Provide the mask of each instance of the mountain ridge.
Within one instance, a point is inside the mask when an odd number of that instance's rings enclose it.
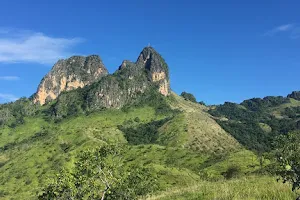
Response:
[[[67,59],[58,61],[47,75],[43,78],[33,99],[33,103],[39,103],[42,105],[53,100],[57,100],[57,104],[65,97],[60,97],[60,93],[64,92],[61,96],[72,96],[72,93],[65,93],[76,89],[91,85],[91,92],[85,91],[87,93],[85,99],[88,105],[91,109],[103,107],[113,107],[120,108],[128,102],[130,98],[134,98],[139,93],[144,93],[150,85],[155,85],[160,93],[165,96],[168,96],[170,92],[170,84],[168,67],[163,58],[151,47],[145,47],[141,52],[136,62],[135,63],[125,60],[118,69],[113,74],[109,74],[99,56],[92,56],[84,57],[74,56]]]
[[[266,171],[272,161],[262,158],[262,154],[271,150],[272,137],[300,127],[300,101],[284,97],[277,97],[255,98],[244,101],[240,104],[228,103],[214,107],[202,105],[192,98],[181,97],[171,91],[168,66],[162,57],[151,47],[146,47],[142,51],[135,62],[124,60],[117,70],[111,74],[104,74],[100,77],[95,78],[88,84],[72,88],[73,79],[63,84],[65,88],[60,91],[60,85],[52,83],[52,79],[48,79],[51,87],[49,91],[56,91],[57,98],[45,100],[45,104],[34,103],[34,98],[23,98],[13,103],[0,105],[0,198],[7,199],[36,199],[39,194],[45,192],[40,188],[48,184],[48,178],[53,178],[63,170],[69,171],[72,176],[80,152],[88,152],[92,149],[110,145],[125,146],[123,168],[129,176],[132,166],[141,166],[150,171],[157,181],[158,190],[152,192],[162,192],[167,189],[184,188],[199,184],[218,185],[231,184],[234,180],[226,180],[234,177],[238,182],[242,176],[244,185],[238,195],[243,196],[242,191],[248,191],[247,187],[258,188],[260,192],[255,196],[249,193],[245,194],[248,198],[260,199],[265,196],[265,190],[257,182],[277,188],[275,192],[268,187],[268,194],[272,200],[283,195],[285,200],[294,195],[288,191],[288,187],[276,182],[274,177],[266,172],[266,177],[261,177],[261,171]],[[74,62],[82,63],[62,72],[58,77],[72,76],[72,70],[80,69],[86,62]],[[78,77],[83,82],[90,66],[86,67]],[[100,58],[91,57],[99,62],[93,65],[95,70],[99,68]],[[59,63],[68,62],[75,58],[83,61],[87,58],[78,56],[68,61],[59,61]],[[208,191],[207,198],[213,198],[214,189]],[[232,194],[223,199],[232,199]],[[297,92],[293,92],[293,97],[297,98]],[[250,184],[245,180],[254,180]],[[232,189],[231,185],[227,185],[228,189]],[[100,189],[96,188],[97,196]],[[224,194],[217,194],[220,198]],[[139,183],[134,180],[134,185]],[[138,195],[132,199],[138,199]]]

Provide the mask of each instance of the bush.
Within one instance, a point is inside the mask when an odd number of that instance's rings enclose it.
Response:
[[[223,175],[225,179],[229,179],[236,178],[240,176],[241,170],[239,166],[233,165],[231,166],[229,166],[227,170],[221,174]]]
[[[38,199],[85,199],[85,197],[90,197],[87,199],[99,199],[103,198],[108,200],[113,199],[138,199],[138,197],[144,196],[158,189],[156,178],[152,169],[143,167],[138,165],[130,166],[128,168],[124,167],[124,156],[123,154],[126,149],[121,146],[103,146],[93,150],[87,150],[80,153],[75,164],[75,167],[72,173],[67,171],[63,171],[54,179],[50,181],[38,195]]]
[[[186,100],[196,103],[197,103],[196,99],[193,94],[185,92],[182,92],[180,96],[181,96]]]
[[[134,124],[129,121],[123,125],[119,125],[118,128],[123,132],[125,137],[129,144],[137,145],[144,144],[151,144],[156,143],[157,140],[159,135],[158,133],[158,129],[164,124],[168,121],[170,120],[170,118],[166,118],[166,119],[155,121],[145,124],[138,125],[137,127],[134,127]]]

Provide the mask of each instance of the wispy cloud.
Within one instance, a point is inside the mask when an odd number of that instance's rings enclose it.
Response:
[[[5,101],[3,102],[11,101],[15,101],[19,98],[11,94],[6,94],[0,93],[0,100]]]
[[[264,36],[274,36],[280,33],[284,33],[288,34],[288,35],[291,39],[295,39],[300,38],[300,28],[299,24],[283,24],[285,25],[281,25],[270,30],[265,33]]]
[[[73,54],[70,50],[71,48],[80,43],[84,40],[80,38],[69,38],[51,37],[39,32],[35,32],[23,30],[0,28],[0,62],[13,63],[28,62],[46,64],[52,64],[59,59],[67,57]]]
[[[0,80],[11,81],[15,81],[20,80],[20,77],[16,76],[0,76]]]
[[[295,26],[294,24],[283,24],[285,25],[281,25],[272,29],[268,31],[263,35],[268,36],[273,36],[277,34],[277,33],[284,32],[292,30]]]

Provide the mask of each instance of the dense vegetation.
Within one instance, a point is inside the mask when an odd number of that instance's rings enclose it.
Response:
[[[132,120],[128,121],[125,121],[123,125],[119,125],[118,128],[123,132],[125,137],[129,144],[139,145],[140,144],[153,144],[157,143],[157,139],[159,138],[159,134],[158,129],[164,124],[171,119],[167,118],[161,120],[155,121],[150,122],[146,124],[140,124],[135,127],[135,126],[134,122],[135,122],[139,124],[140,120],[137,116],[137,118],[135,118],[133,122]]]
[[[272,144],[277,136],[284,134],[286,134],[291,131],[300,129],[300,125],[299,110],[300,102],[294,99],[282,97],[266,97],[262,99],[257,98],[244,101],[240,104],[231,103],[227,102],[209,111],[212,115],[218,118],[218,123],[228,132],[233,136],[242,144],[248,148],[260,152],[269,151],[273,148]]]

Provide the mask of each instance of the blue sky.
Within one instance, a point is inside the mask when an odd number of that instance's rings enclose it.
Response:
[[[124,59],[136,60],[141,50],[150,43],[166,60],[170,68],[172,89],[178,93],[185,91],[193,93],[197,98],[211,104],[218,104],[227,101],[240,102],[245,99],[255,97],[263,97],[269,95],[286,95],[294,90],[300,90],[300,16],[299,12],[300,2],[296,0],[242,1],[238,0],[200,1],[153,0],[149,1],[137,0],[84,1],[68,0],[61,1],[55,0],[48,1],[32,0],[11,0],[1,2],[0,13],[0,102],[6,102],[24,96],[28,97],[35,92],[40,81],[58,59],[78,54],[83,55],[96,54],[100,55],[109,71],[114,72]]]

